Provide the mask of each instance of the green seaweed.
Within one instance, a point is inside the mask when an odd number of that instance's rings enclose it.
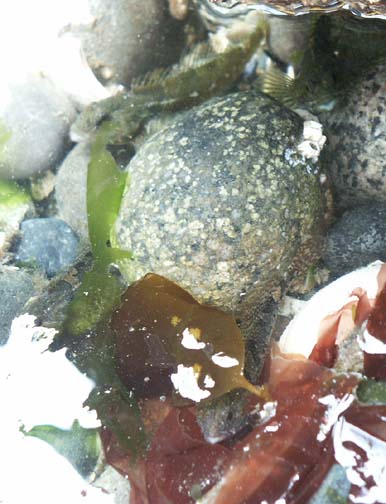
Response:
[[[119,304],[122,288],[117,279],[110,271],[110,265],[124,259],[130,259],[131,254],[111,246],[113,227],[118,214],[123,193],[126,183],[127,174],[119,170],[113,157],[107,150],[106,140],[111,128],[106,123],[100,130],[92,146],[87,179],[87,208],[89,235],[94,261],[91,271],[85,273],[81,284],[75,296],[68,309],[64,330],[67,335],[78,336],[84,334],[111,313],[114,307]]]
[[[38,438],[46,442],[54,448],[57,452],[68,460],[82,476],[86,476],[90,474],[96,466],[101,450],[101,446],[98,429],[81,427],[77,419],[73,424],[70,430],[63,430],[51,425],[42,425],[34,426],[30,431],[23,431],[25,435]]]
[[[12,181],[4,180],[0,180],[0,207],[4,207],[4,209],[8,209],[14,207],[30,202],[30,198],[28,194],[16,183]],[[1,143],[1,137],[0,142]],[[1,144],[0,148],[1,150]]]
[[[80,370],[92,378],[97,385],[85,403],[91,408],[95,409],[102,424],[111,428],[121,445],[131,451],[134,457],[143,452],[147,445],[147,440],[137,403],[127,392],[117,376],[115,368],[115,346],[108,327],[108,320],[115,307],[119,305],[123,288],[110,269],[112,264],[131,257],[129,253],[111,246],[113,229],[118,213],[122,196],[126,183],[127,174],[119,171],[114,159],[107,149],[107,140],[111,125],[105,124],[100,130],[92,146],[87,179],[87,205],[89,233],[94,262],[91,270],[85,273],[77,291],[67,310],[66,317],[55,344],[68,344],[71,358]]]

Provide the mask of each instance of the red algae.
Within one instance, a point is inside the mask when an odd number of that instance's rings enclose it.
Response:
[[[184,406],[172,401],[170,382],[165,389],[162,362],[169,366],[167,358],[178,353],[172,346],[172,351],[150,355],[154,368],[149,368],[143,348],[145,342],[138,327],[144,327],[142,318],[134,317],[148,312],[145,334],[152,324],[166,349],[171,343],[155,322],[166,316],[168,322],[173,314],[183,321],[184,312],[176,310],[175,298],[158,303],[159,312],[149,311],[149,295],[133,291],[135,296],[126,296],[123,305],[126,309],[114,315],[112,322],[115,331],[122,330],[125,335],[137,323],[134,333],[139,340],[131,345],[118,339],[120,375],[131,385],[153,371],[152,380],[163,395],[158,398],[141,389],[140,408],[143,422],[151,440],[147,453],[139,460],[134,461],[129,453],[122,448],[109,430],[104,427],[102,437],[107,462],[130,479],[132,486],[130,504],[192,504],[199,499],[201,504],[253,504],[264,502],[272,504],[282,499],[288,504],[307,503],[319,488],[332,466],[337,463],[343,467],[351,487],[347,502],[374,504],[385,501],[382,496],[386,488],[386,406],[360,404],[356,397],[356,388],[361,378],[359,374],[340,374],[332,369],[339,349],[337,338],[342,321],[340,313],[334,314],[324,324],[324,337],[319,340],[308,360],[273,352],[265,368],[267,396],[253,399],[260,421],[251,423],[247,430],[229,437],[226,442],[210,443],[205,439],[197,421],[195,406]],[[354,325],[365,327],[367,319],[367,331],[382,344],[386,342],[386,285],[374,301],[368,299],[366,292],[357,290],[358,301],[342,308]],[[170,287],[177,295],[177,309],[189,309],[200,305],[187,293],[174,284],[161,282],[156,277],[152,279],[164,294]],[[385,378],[386,374],[385,354],[366,354],[366,372],[368,376]],[[203,332],[210,315],[200,321]],[[224,320],[220,330],[228,331]],[[178,336],[172,331],[174,341],[179,341]],[[187,324],[185,319],[180,329]]]
[[[334,460],[332,453],[331,428],[328,418],[330,408],[349,407],[349,399],[357,383],[357,378],[353,376],[336,376],[333,372],[310,361],[297,361],[275,358],[272,362],[269,384],[270,393],[277,404],[276,414],[266,423],[259,426],[234,447],[232,460],[219,483],[203,498],[203,503],[219,504],[227,501],[232,496],[231,504],[252,503],[264,501],[271,503],[283,498],[292,503],[304,503],[316,491]],[[324,397],[331,397],[331,404],[323,402]]]

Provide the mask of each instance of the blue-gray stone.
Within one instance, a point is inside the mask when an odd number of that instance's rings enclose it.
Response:
[[[21,239],[16,256],[16,262],[35,266],[44,271],[49,278],[70,267],[75,261],[78,251],[79,240],[74,232],[68,224],[57,218],[28,219],[21,224]]]

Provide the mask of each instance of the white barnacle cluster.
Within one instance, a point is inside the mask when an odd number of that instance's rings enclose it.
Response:
[[[303,138],[302,142],[298,145],[297,149],[298,153],[305,157],[306,159],[310,159],[314,162],[317,161],[326,141],[326,136],[323,135],[323,129],[322,125],[318,122],[313,120],[305,120],[303,128]]]

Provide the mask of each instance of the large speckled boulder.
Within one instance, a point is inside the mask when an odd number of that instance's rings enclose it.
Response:
[[[324,154],[324,160],[336,193],[336,203],[339,208],[346,209],[367,201],[386,201],[386,66],[380,66],[368,73],[364,80],[357,85],[347,98],[344,104],[332,113],[327,114],[323,121],[328,139]]]
[[[325,201],[318,165],[297,154],[297,147],[302,141],[303,121],[296,115],[269,98],[256,92],[244,92],[213,99],[179,117],[176,121],[144,143],[128,167],[130,182],[125,193],[116,229],[119,246],[132,251],[134,258],[124,272],[131,281],[151,271],[161,274],[179,283],[199,299],[227,309],[234,309],[250,291],[255,299],[266,297],[284,281],[288,281],[294,260],[300,257],[303,265],[309,266],[319,253],[325,214]]]

